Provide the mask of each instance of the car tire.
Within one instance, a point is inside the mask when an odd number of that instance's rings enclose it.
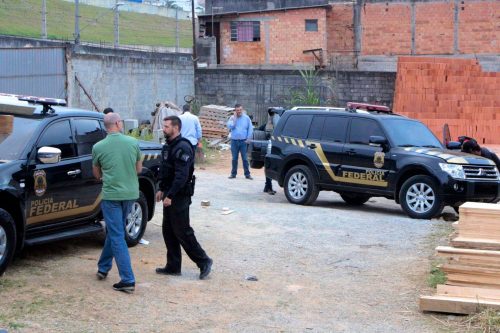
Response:
[[[342,192],[344,193],[339,193],[342,199],[349,205],[357,206],[362,205],[368,201],[371,197],[367,195],[360,194],[354,193]]]
[[[268,140],[268,135],[266,131],[256,130],[254,131],[253,132],[253,140],[259,141],[264,140]]]
[[[138,244],[145,232],[148,219],[148,210],[147,201],[143,193],[141,191],[139,197],[133,204],[131,212],[127,218],[125,234],[125,238],[128,246],[133,247]]]
[[[319,190],[315,182],[313,175],[308,167],[304,165],[298,165],[291,168],[286,174],[284,184],[284,190],[287,200],[292,203],[302,205],[311,205],[318,198]]]
[[[406,180],[403,184],[400,191],[399,196],[400,203],[402,208],[410,217],[418,219],[430,219],[440,214],[444,207],[443,200],[436,183],[432,177],[425,175],[416,175]]]
[[[16,229],[14,220],[10,214],[4,209],[0,209],[0,277],[4,273],[14,256],[16,247]]]
[[[262,169],[260,168],[264,167],[264,162],[257,161],[251,160],[250,161],[250,167],[253,169]]]

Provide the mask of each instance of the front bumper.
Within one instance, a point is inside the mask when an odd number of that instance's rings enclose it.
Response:
[[[443,193],[445,204],[454,205],[469,201],[484,202],[496,202],[500,201],[500,181],[484,180],[460,180],[450,179],[447,183],[442,185]]]

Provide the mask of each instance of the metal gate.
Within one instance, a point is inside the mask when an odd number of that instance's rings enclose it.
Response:
[[[45,97],[60,98],[67,99],[67,94],[65,48],[0,48],[0,93],[5,93]]]

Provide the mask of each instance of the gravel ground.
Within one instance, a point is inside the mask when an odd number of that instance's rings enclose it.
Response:
[[[280,188],[274,197],[263,193],[264,179],[262,170],[254,171],[254,181],[246,180],[240,175],[234,181],[227,178],[229,172],[226,166],[207,166],[205,170],[197,170],[197,187],[192,207],[192,223],[199,241],[215,262],[209,280],[198,281],[199,269],[184,255],[183,276],[167,277],[155,274],[154,269],[165,264],[165,250],[161,234],[161,208],[157,207],[155,218],[150,223],[144,237],[151,244],[134,247],[131,251],[137,282],[136,293],[129,295],[113,291],[111,285],[118,281],[117,270],[113,269],[105,282],[95,280],[96,263],[101,247],[101,240],[89,237],[30,248],[14,262],[0,282],[0,328],[25,332],[419,332],[439,332],[443,327],[436,321],[418,312],[418,297],[421,292],[431,294],[424,284],[429,270],[429,259],[436,244],[435,234],[450,224],[441,220],[424,221],[409,219],[394,202],[379,198],[372,199],[361,208],[349,208],[336,193],[322,192],[314,206],[307,207],[289,204]],[[211,200],[210,208],[201,208],[200,200]],[[221,215],[223,206],[235,211],[231,214]],[[246,280],[254,275],[259,281]]]

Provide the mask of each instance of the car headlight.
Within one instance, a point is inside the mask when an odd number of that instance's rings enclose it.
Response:
[[[441,170],[445,172],[455,179],[465,179],[465,174],[462,165],[443,163],[439,163]]]

